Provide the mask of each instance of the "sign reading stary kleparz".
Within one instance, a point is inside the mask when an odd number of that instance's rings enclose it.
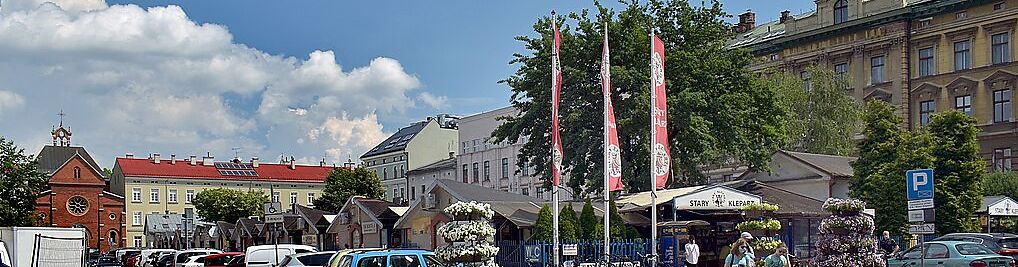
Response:
[[[684,195],[678,196],[673,199],[674,208],[681,210],[737,210],[747,205],[752,204],[761,203],[761,197],[749,194],[723,186],[714,186],[695,191]]]

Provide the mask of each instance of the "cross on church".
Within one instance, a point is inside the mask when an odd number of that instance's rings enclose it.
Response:
[[[60,117],[60,126],[64,125],[63,124],[63,119],[66,114],[65,114],[61,109],[59,113],[56,114]]]

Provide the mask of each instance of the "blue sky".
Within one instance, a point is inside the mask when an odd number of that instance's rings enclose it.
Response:
[[[389,57],[399,60],[409,73],[416,74],[422,83],[421,89],[449,97],[449,113],[467,115],[507,105],[510,94],[508,87],[496,82],[515,72],[515,67],[507,64],[513,53],[525,52],[520,42],[513,40],[516,35],[531,35],[534,22],[554,9],[560,12],[577,11],[593,7],[592,1],[462,1],[250,1],[236,0],[214,1],[113,1],[109,4],[128,3],[144,6],[180,5],[191,19],[199,22],[226,25],[236,41],[269,53],[306,58],[309,50],[333,50],[341,66],[363,66],[376,57]],[[755,12],[759,23],[777,19],[780,10],[788,9],[797,14],[814,8],[813,0],[782,0],[778,5],[771,1],[746,0],[721,1],[726,11],[735,15],[750,9]],[[412,112],[405,114],[394,114],[380,119],[387,128],[394,129],[428,115]],[[616,1],[605,1],[610,7],[621,7]]]
[[[221,158],[258,156],[270,162],[285,154],[305,163],[342,162],[351,156],[355,158],[402,127],[438,113],[470,115],[508,105],[510,90],[498,82],[516,71],[508,62],[513,53],[527,53],[514,36],[533,34],[532,23],[554,10],[565,13],[593,7],[593,1],[473,1],[461,0],[439,1],[305,1],[218,0],[206,1],[0,0],[0,49],[0,134],[35,152],[50,141],[50,127],[58,123],[57,112],[66,112],[65,122],[73,128],[75,145],[84,145],[103,167],[111,167],[114,157],[130,153],[141,156],[153,153],[182,156],[211,153]],[[775,19],[784,8],[798,13],[812,9],[812,0],[787,0],[781,1],[736,0],[722,2],[726,10],[734,15],[752,8],[760,23]],[[608,7],[621,7],[617,2],[608,2]]]

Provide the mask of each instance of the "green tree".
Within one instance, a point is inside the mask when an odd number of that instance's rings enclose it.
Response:
[[[978,222],[973,219],[972,215],[979,208],[983,195],[983,180],[986,170],[985,162],[978,154],[980,147],[977,140],[978,130],[975,119],[960,112],[952,110],[947,112],[933,114],[930,124],[924,127],[933,135],[934,177],[936,192],[935,200],[938,225],[937,229],[939,233],[947,233],[979,230]]]
[[[856,144],[860,156],[852,164],[854,175],[850,186],[852,197],[860,199],[872,205],[874,194],[880,192],[872,181],[879,177],[871,177],[883,168],[894,164],[897,158],[897,147],[902,141],[903,131],[899,127],[903,121],[895,113],[895,108],[882,101],[871,101],[866,104],[866,108],[863,114],[863,126],[862,133],[864,138]]]
[[[1005,172],[997,172],[989,173],[984,180],[985,184],[984,189],[985,187],[984,196],[1005,196],[1014,199],[1018,199],[1018,173],[1009,171]]]
[[[540,210],[538,214],[538,218],[535,224],[531,238],[532,240],[547,241],[553,239],[553,218],[552,212],[549,206],[546,203]]]
[[[580,238],[586,240],[597,240],[600,238],[596,236],[596,230],[597,226],[601,219],[595,215],[594,209],[592,204],[590,200],[586,200],[582,209],[581,214],[579,218],[580,227]]]
[[[807,68],[805,72],[806,76],[784,72],[769,73],[760,86],[773,86],[782,106],[788,111],[787,125],[789,141],[783,148],[794,151],[848,156],[854,152],[855,144],[853,137],[860,125],[861,109],[849,92],[850,85],[847,80],[830,69],[814,65]]]
[[[575,212],[570,204],[566,203],[560,210],[559,215],[559,232],[561,240],[577,240],[579,237],[579,221]]]
[[[655,1],[641,5],[636,1],[629,1],[624,10],[617,13],[597,4],[596,15],[586,10],[562,16],[540,18],[533,26],[537,36],[516,36],[529,52],[514,55],[510,63],[519,67],[514,74],[501,82],[512,88],[511,103],[520,113],[500,119],[504,121],[493,133],[494,142],[525,140],[518,161],[520,168],[528,166],[543,170],[545,187],[550,187],[550,133],[552,19],[561,25],[562,46],[560,56],[564,80],[560,105],[560,115],[564,153],[563,166],[572,176],[568,184],[579,197],[602,189],[602,111],[603,98],[598,77],[604,25],[607,25],[611,49],[612,92],[623,158],[623,177],[629,191],[649,190],[648,170],[649,124],[649,28],[658,31],[667,49],[665,67],[668,98],[669,135],[684,137],[670,139],[675,177],[686,177],[671,182],[678,185],[706,183],[701,168],[704,164],[723,158],[732,157],[749,166],[751,170],[767,169],[772,152],[781,146],[785,139],[784,112],[770,88],[757,86],[754,74],[744,67],[754,58],[745,50],[730,50],[725,42],[731,37],[730,25],[723,20],[727,17],[717,0],[705,6],[691,4],[686,1]]]
[[[0,175],[0,227],[17,226],[32,226],[36,219],[33,215],[38,195],[47,188],[47,176],[38,170],[38,163],[34,155],[24,155],[24,149],[16,146],[13,141],[9,141],[0,135]]]
[[[195,195],[192,201],[196,209],[199,216],[210,222],[222,221],[229,222],[234,222],[241,218],[252,216],[259,216],[264,215],[263,204],[269,200],[267,195],[262,191],[245,191],[226,188],[210,188],[201,191]]]
[[[328,175],[322,197],[315,199],[314,204],[316,209],[334,212],[338,212],[347,201],[353,196],[362,196],[377,199],[382,199],[385,192],[380,180],[375,173],[363,167],[352,169],[336,168]]]

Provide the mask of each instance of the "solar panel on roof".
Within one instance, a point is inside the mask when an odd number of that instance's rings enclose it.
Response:
[[[243,163],[223,162],[217,162],[213,165],[218,169],[225,169],[240,170],[244,170],[253,169],[253,165],[250,163]]]
[[[220,174],[220,175],[227,176],[258,176],[255,170],[218,170]]]

